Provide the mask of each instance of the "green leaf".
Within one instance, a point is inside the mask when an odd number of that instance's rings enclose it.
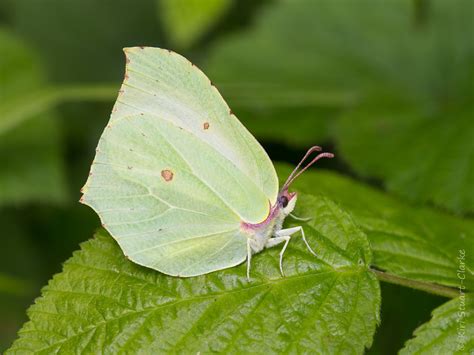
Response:
[[[461,296],[446,303],[434,310],[432,319],[418,328],[414,332],[415,337],[407,342],[404,348],[400,351],[400,355],[417,354],[471,354],[474,350],[474,301],[472,295],[468,294],[461,294]]]
[[[350,212],[356,222],[368,236],[373,253],[373,264],[378,268],[409,279],[456,287],[460,284],[456,274],[459,250],[465,250],[468,255],[474,255],[474,220],[456,217],[428,208],[414,207],[380,191],[333,172],[317,169],[313,172],[307,172],[295,182],[294,188],[302,195],[313,193],[320,193],[339,203],[343,208]],[[466,261],[467,272],[466,285],[470,290],[474,289],[474,264],[472,258]],[[291,170],[287,165],[278,165],[280,180],[288,175]],[[297,214],[304,216],[304,212],[299,212],[297,203]]]
[[[355,98],[353,88],[342,89],[334,85],[328,86],[320,82],[327,73],[319,69],[329,54],[319,52],[320,41],[333,42],[333,36],[329,36],[330,29],[325,28],[328,24],[324,17],[318,19],[323,1],[279,1],[268,5],[262,9],[255,25],[240,33],[226,38],[214,45],[214,50],[204,63],[205,70],[242,121],[253,133],[262,138],[286,142],[299,146],[303,146],[327,139],[330,120],[337,113],[339,108],[351,104]],[[341,73],[341,68],[336,66],[331,72]]]
[[[345,1],[343,6],[331,0],[280,1],[263,11],[255,26],[249,30],[228,38],[216,45],[205,70],[229,99],[230,104],[253,132],[263,138],[287,142],[299,146],[327,140],[331,134],[336,140],[342,157],[361,175],[382,178],[387,188],[414,201],[429,202],[457,212],[473,212],[474,190],[471,183],[474,179],[473,108],[474,84],[474,42],[472,38],[474,15],[472,4],[467,0],[421,2],[418,8],[409,0],[379,2],[372,0]],[[336,119],[343,107],[343,120]]]
[[[62,352],[106,352],[189,353],[217,351],[231,353],[249,353],[313,352],[315,348],[324,353],[362,353],[370,344],[379,318],[380,298],[379,283],[363,262],[370,263],[370,252],[366,236],[355,225],[347,214],[330,201],[322,197],[306,197],[301,204],[304,211],[324,218],[316,218],[305,227],[308,240],[320,253],[317,259],[309,253],[301,239],[296,238],[290,243],[284,259],[285,278],[279,274],[279,249],[268,249],[252,258],[251,281],[246,280],[246,265],[187,279],[171,277],[139,266],[127,260],[111,237],[104,231],[100,231],[93,240],[83,244],[81,250],[65,263],[62,273],[55,276],[29,311],[30,320],[20,332],[20,336],[8,353],[13,354],[33,351],[41,353]]]
[[[7,54],[0,59],[1,84],[0,99],[0,167],[0,205],[14,204],[35,201],[62,202],[66,196],[65,181],[60,143],[60,131],[58,126],[56,114],[52,111],[33,114],[34,119],[24,123],[20,122],[13,127],[10,114],[12,106],[25,106],[30,94],[37,91],[44,85],[43,72],[34,55],[15,38],[11,35],[4,31],[0,31],[0,52]],[[2,129],[8,126],[10,129]]]
[[[180,48],[185,49],[190,47],[205,35],[221,18],[229,9],[232,4],[232,0],[158,0],[159,12],[159,16],[168,35],[174,45]]]
[[[396,193],[408,200],[416,202],[432,202],[437,205],[450,209],[458,213],[474,211],[474,190],[472,181],[474,181],[474,146],[472,138],[474,134],[474,106],[470,106],[432,111],[432,107],[425,110],[407,103],[398,101],[390,102],[386,99],[375,99],[371,102],[366,102],[356,109],[344,115],[338,123],[338,142],[342,155],[361,175],[382,178],[387,189]]]

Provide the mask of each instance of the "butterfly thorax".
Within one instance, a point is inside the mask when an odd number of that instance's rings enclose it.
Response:
[[[249,244],[252,250],[252,253],[257,253],[263,250],[267,241],[278,231],[282,229],[283,222],[288,215],[294,208],[296,201],[296,194],[286,195],[280,195],[274,206],[271,206],[269,214],[265,220],[256,224],[252,224],[244,222],[241,223],[241,228],[247,236],[249,240]]]

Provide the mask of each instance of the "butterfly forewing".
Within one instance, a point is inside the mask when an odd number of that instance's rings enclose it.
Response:
[[[240,231],[240,221],[258,223],[267,217],[270,205],[276,201],[278,186],[275,170],[265,151],[230,111],[223,99],[204,74],[183,57],[165,50],[154,48],[133,48],[127,50],[127,66],[126,75],[110,121],[100,140],[89,178],[83,190],[83,202],[91,206],[99,215],[103,223],[131,260],[171,275],[193,276],[236,265],[246,259],[246,238]]]

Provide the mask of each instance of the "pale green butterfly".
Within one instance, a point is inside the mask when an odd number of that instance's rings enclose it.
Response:
[[[302,227],[282,229],[283,220],[294,210],[297,195],[288,191],[289,185],[307,168],[322,157],[333,157],[332,153],[320,153],[299,171],[301,165],[313,152],[322,150],[316,146],[309,150],[279,191],[276,173],[271,161],[262,147],[232,113],[218,91],[201,71],[185,58],[168,50],[146,47],[125,48],[127,63],[125,77],[109,122],[100,139],[88,179],[82,190],[81,202],[90,206],[98,213],[104,226],[118,243],[126,256],[134,262],[172,276],[191,277],[235,266],[247,260],[247,276],[249,278],[251,255],[284,242],[280,255],[280,269],[283,274],[282,258],[292,234],[300,232],[304,242],[311,253],[315,254],[306,240]]]

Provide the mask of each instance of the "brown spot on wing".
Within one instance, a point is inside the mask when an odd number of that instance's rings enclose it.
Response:
[[[204,122],[203,126],[204,130],[205,130],[209,129],[210,125],[208,122]]]
[[[162,178],[167,182],[171,181],[173,179],[174,175],[172,171],[167,169],[163,170],[162,169],[161,174]]]

